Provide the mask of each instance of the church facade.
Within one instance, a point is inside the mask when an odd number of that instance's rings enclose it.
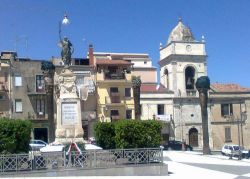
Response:
[[[149,111],[146,113],[142,113],[142,119],[149,119],[155,118],[164,122],[164,127],[162,132],[163,136],[163,143],[169,140],[179,140],[187,143],[196,148],[202,148],[203,144],[202,135],[202,129],[201,110],[199,102],[199,93],[195,87],[195,83],[198,78],[202,76],[207,76],[207,56],[204,37],[201,37],[200,41],[195,39],[190,28],[186,27],[180,19],[178,24],[171,32],[165,46],[160,45],[160,57],[159,61],[160,69],[160,85],[156,86],[143,84],[141,90],[142,111]],[[235,84],[212,84],[209,93],[208,111],[209,141],[211,149],[220,149],[226,143],[233,143],[250,148],[249,131],[249,119],[250,89],[241,87]]]

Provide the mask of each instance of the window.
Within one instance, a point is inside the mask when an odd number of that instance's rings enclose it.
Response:
[[[125,88],[125,97],[131,97],[131,88]]]
[[[147,64],[147,61],[144,61],[144,64]]]
[[[5,96],[2,94],[0,94],[0,100],[5,100]]]
[[[20,76],[16,76],[15,79],[15,86],[22,86],[22,77]]]
[[[111,110],[111,116],[118,116],[119,115],[119,111],[117,110]]]
[[[119,111],[117,110],[111,110],[110,115],[111,113],[111,121],[116,120],[120,119],[119,118]]]
[[[231,127],[225,127],[225,142],[231,142],[232,141],[231,136]]]
[[[75,59],[75,65],[88,65],[89,64],[87,60],[83,59]]]
[[[36,78],[36,91],[39,92],[46,90],[44,89],[45,85],[44,80],[44,76],[42,75],[37,75]]]
[[[221,116],[229,116],[233,114],[233,105],[231,104],[221,104]]]
[[[158,116],[159,115],[164,115],[164,104],[161,104],[157,105]]]
[[[44,115],[45,113],[45,100],[43,99],[37,99],[36,102],[36,107],[38,116],[39,115]]]
[[[16,99],[15,102],[15,112],[22,112],[22,100],[20,99]]]
[[[126,110],[126,119],[132,119],[132,110]]]
[[[118,93],[119,92],[117,87],[111,87],[110,90],[111,95],[113,93]]]

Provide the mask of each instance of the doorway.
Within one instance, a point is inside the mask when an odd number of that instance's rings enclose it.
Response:
[[[39,140],[43,140],[43,141],[48,143],[48,128],[34,128],[34,139]]]
[[[198,147],[198,130],[195,128],[191,128],[189,131],[189,145],[191,145],[193,147]]]

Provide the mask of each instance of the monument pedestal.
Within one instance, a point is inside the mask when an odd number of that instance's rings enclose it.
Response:
[[[68,69],[62,69],[57,76],[56,81],[58,85],[58,93],[59,95],[57,99],[57,121],[55,135],[55,142],[58,143],[65,144],[74,142],[78,143],[78,142],[82,143],[84,142],[83,137],[84,132],[82,127],[81,106],[80,99],[78,96],[75,81],[76,78],[72,71]]]

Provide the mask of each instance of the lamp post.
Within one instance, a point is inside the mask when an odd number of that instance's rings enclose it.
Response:
[[[62,25],[68,25],[70,22],[68,18],[66,12],[62,21],[59,21],[59,39],[62,40],[61,33]]]
[[[65,13],[63,20],[61,21],[59,21],[59,31],[60,47],[62,48],[61,55],[62,61],[65,63],[63,64],[67,66],[71,65],[71,55],[73,54],[74,50],[73,46],[69,39],[66,37],[62,38],[61,33],[62,29],[62,25],[67,25],[69,24],[69,20],[66,14]]]

